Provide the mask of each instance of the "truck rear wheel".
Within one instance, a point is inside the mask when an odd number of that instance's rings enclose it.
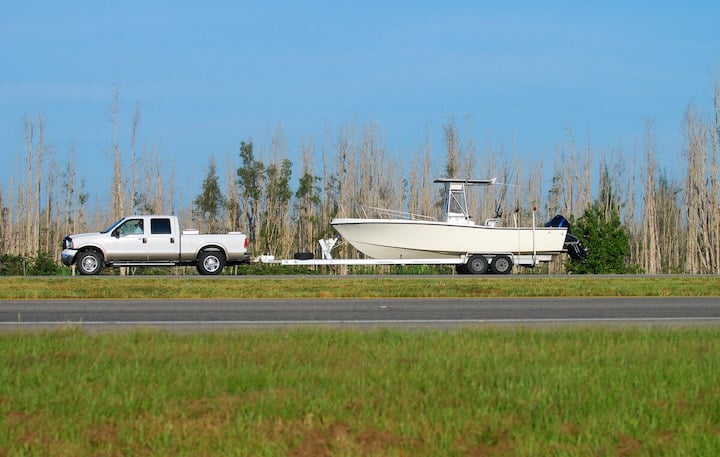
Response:
[[[202,275],[217,275],[221,273],[225,265],[226,260],[224,254],[220,251],[202,251],[198,256],[197,270]]]
[[[84,275],[94,275],[99,274],[103,267],[103,262],[101,254],[94,250],[79,252],[77,255],[76,264],[79,274]]]

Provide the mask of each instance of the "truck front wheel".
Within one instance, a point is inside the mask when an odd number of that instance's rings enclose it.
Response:
[[[219,275],[224,268],[226,260],[224,254],[220,251],[203,251],[198,256],[197,270],[202,275]]]
[[[94,275],[99,274],[103,267],[103,263],[101,254],[93,250],[78,253],[76,263],[78,271],[81,275]]]

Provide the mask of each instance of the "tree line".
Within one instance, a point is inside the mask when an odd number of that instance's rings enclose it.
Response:
[[[282,259],[301,251],[317,251],[318,238],[333,236],[329,221],[337,215],[349,215],[363,207],[399,209],[411,213],[438,216],[439,193],[431,181],[438,177],[498,177],[499,185],[488,188],[484,195],[470,194],[470,205],[477,220],[497,216],[506,224],[529,224],[535,207],[545,219],[561,213],[597,238],[597,224],[612,224],[622,248],[611,257],[594,259],[600,265],[619,260],[620,266],[611,271],[634,271],[650,273],[720,273],[720,184],[718,180],[718,142],[720,134],[720,88],[716,77],[709,110],[704,111],[692,106],[687,109],[684,121],[684,145],[677,151],[680,165],[671,171],[658,165],[653,124],[649,121],[639,147],[630,155],[619,149],[596,152],[592,144],[579,144],[571,130],[564,141],[557,145],[551,171],[544,164],[527,160],[513,145],[478,143],[450,117],[442,126],[445,159],[438,164],[429,130],[422,145],[401,153],[388,151],[381,126],[351,123],[327,134],[319,144],[305,139],[293,154],[300,162],[294,165],[283,128],[275,128],[263,148],[248,137],[221,164],[210,154],[200,192],[190,201],[178,203],[175,167],[166,165],[158,148],[138,147],[138,133],[143,115],[138,101],[130,121],[129,149],[121,146],[119,89],[114,94],[112,113],[112,152],[108,166],[113,168],[108,201],[92,200],[76,160],[76,145],[61,155],[46,143],[44,116],[26,117],[23,126],[23,150],[7,183],[0,187],[0,253],[6,258],[21,256],[59,261],[61,239],[67,234],[96,230],[129,213],[176,213],[185,226],[212,232],[242,231],[248,234],[253,254],[270,253]],[[549,265],[550,273],[572,270],[563,258]],[[342,244],[336,256],[358,256],[350,246]]]

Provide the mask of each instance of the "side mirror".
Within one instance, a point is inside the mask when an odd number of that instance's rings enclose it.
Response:
[[[119,230],[120,229],[116,229],[111,233],[111,237],[112,236],[116,238],[118,238],[120,237]]]

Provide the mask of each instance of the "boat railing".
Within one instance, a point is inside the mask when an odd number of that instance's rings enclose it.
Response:
[[[352,204],[340,204],[339,207],[340,211],[338,212],[344,217],[358,217],[368,219],[394,219],[413,220],[436,221],[437,219],[432,217],[414,213],[366,205]]]

